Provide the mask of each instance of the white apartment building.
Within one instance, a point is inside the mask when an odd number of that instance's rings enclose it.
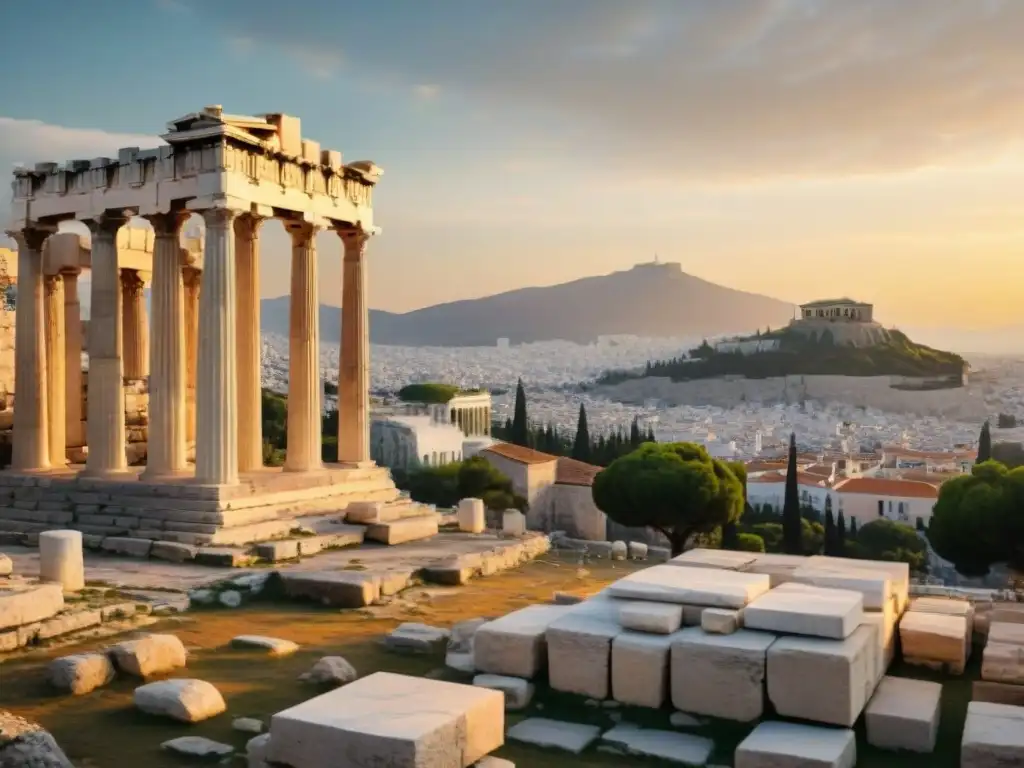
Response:
[[[928,527],[938,497],[939,487],[931,483],[915,480],[874,477],[854,477],[837,482],[834,490],[848,524],[854,519],[859,527],[881,517],[918,528]]]

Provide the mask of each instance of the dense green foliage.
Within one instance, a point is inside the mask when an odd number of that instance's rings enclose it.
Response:
[[[571,457],[576,460],[589,463],[591,460],[591,440],[588,427],[587,416],[584,404],[580,404],[576,434],[573,443]]]
[[[407,473],[395,473],[398,487],[409,492],[412,499],[418,502],[444,507],[453,507],[463,498],[481,498],[488,509],[501,510],[515,508],[525,512],[527,505],[524,498],[513,493],[511,480],[481,457],[475,456],[468,459],[435,467],[423,467]]]
[[[434,404],[443,404],[448,402],[460,392],[459,387],[446,383],[426,382],[407,385],[399,390],[398,396],[402,401],[407,402]]]
[[[825,535],[824,544],[824,554],[831,556],[839,556],[838,531],[832,507],[831,495],[827,495],[825,505],[825,518],[824,531]]]
[[[923,572],[927,571],[927,545],[910,526],[886,519],[875,519],[860,528],[854,541],[846,543],[848,555],[855,558],[909,563],[912,571]]]
[[[743,486],[726,463],[710,456],[704,447],[691,443],[645,443],[632,452],[614,461],[596,476],[592,490],[594,503],[615,522],[632,527],[649,527],[664,534],[670,543],[673,554],[680,554],[693,534],[710,532],[740,517],[743,512]]]
[[[783,511],[782,516],[783,538],[784,553],[796,555],[804,554],[801,541],[800,514],[800,503],[798,486],[797,457],[795,434],[791,432],[789,448],[787,471],[785,482]]]
[[[1010,470],[995,460],[974,465],[971,474],[956,477],[944,483],[941,487],[927,534],[929,541],[940,556],[952,562],[961,574],[981,576],[987,574],[991,565],[1004,562],[1019,570],[1024,566],[1024,467]]]
[[[591,436],[587,463],[598,466],[607,466],[613,461],[637,448],[641,443],[633,444],[623,431],[619,429],[606,435],[602,434],[595,438]],[[573,437],[562,432],[551,424],[543,426],[531,426],[528,435],[528,447],[556,456],[576,458],[573,454],[575,441]],[[495,438],[511,442],[511,422],[507,422],[503,425],[497,424],[492,425],[492,434]],[[649,430],[643,437],[642,442],[655,442],[653,431]]]
[[[991,436],[990,423],[986,420],[982,427],[979,437],[978,451],[976,461],[979,464],[992,459],[992,440]]]
[[[766,548],[764,540],[759,535],[748,533],[738,533],[736,550],[740,551],[762,553],[766,552]]]
[[[915,343],[899,330],[889,330],[887,341],[872,346],[858,347],[835,343],[829,330],[817,338],[787,329],[783,329],[769,335],[780,340],[779,350],[747,354],[736,352],[717,352],[705,342],[685,355],[668,360],[648,362],[644,370],[639,372],[610,371],[601,378],[601,383],[614,383],[627,379],[648,376],[668,377],[675,381],[695,380],[733,375],[756,379],[794,375],[809,375],[949,377],[949,387],[960,387],[965,361],[960,356]]]

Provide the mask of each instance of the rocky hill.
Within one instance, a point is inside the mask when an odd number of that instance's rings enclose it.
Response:
[[[672,336],[700,337],[742,332],[767,326],[780,327],[793,317],[794,306],[775,299],[714,284],[683,272],[678,264],[640,264],[632,269],[551,286],[520,289],[482,298],[441,304],[402,314],[370,310],[371,339],[373,343],[415,346],[492,346],[503,336],[515,344],[558,339],[588,344],[603,335]],[[262,302],[262,327],[265,332],[288,334],[288,297],[280,297]],[[336,343],[340,340],[341,316],[338,307],[321,306],[321,340]]]

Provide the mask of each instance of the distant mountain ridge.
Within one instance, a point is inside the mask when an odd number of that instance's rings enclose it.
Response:
[[[491,346],[504,337],[514,344],[558,339],[587,344],[604,335],[669,336],[709,336],[745,332],[768,326],[780,327],[794,316],[794,305],[773,298],[724,287],[687,274],[675,263],[650,263],[607,275],[583,278],[554,286],[523,288],[483,298],[450,302],[403,313],[370,310],[371,342],[379,344],[411,346]],[[289,298],[285,296],[262,300],[262,331],[287,335]],[[320,305],[321,341],[339,343],[342,311],[338,307]]]

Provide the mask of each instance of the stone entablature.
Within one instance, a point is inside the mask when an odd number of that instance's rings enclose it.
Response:
[[[847,298],[836,299],[822,300],[800,305],[800,319],[820,319],[853,322],[873,322],[873,304],[857,302]]]
[[[456,395],[447,402],[450,422],[459,427],[466,436],[491,435],[492,401],[490,393],[486,391],[470,393],[461,393]]]

